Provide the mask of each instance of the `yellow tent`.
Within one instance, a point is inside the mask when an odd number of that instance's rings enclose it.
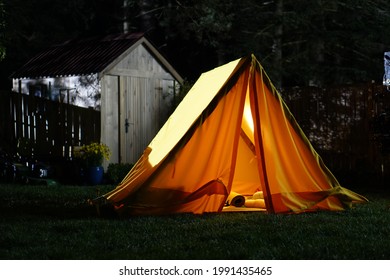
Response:
[[[320,210],[341,210],[351,207],[353,203],[366,202],[365,198],[341,186],[324,164],[309,142],[256,58],[252,55],[229,63],[202,74],[190,91],[152,141],[129,173],[115,189],[102,197],[120,213],[134,215],[147,214],[162,214],[184,212],[198,213],[229,211],[266,211],[270,213],[291,213]]]

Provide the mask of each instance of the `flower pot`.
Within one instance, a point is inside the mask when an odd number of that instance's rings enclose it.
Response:
[[[104,170],[102,166],[95,166],[93,167],[88,167],[86,170],[86,175],[87,183],[93,185],[97,185],[101,183],[102,182]]]

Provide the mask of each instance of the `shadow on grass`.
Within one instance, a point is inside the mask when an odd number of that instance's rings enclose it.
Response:
[[[87,186],[58,186],[54,187],[48,186],[24,185],[0,185],[0,218],[11,219],[28,217],[32,219],[82,219],[105,218],[114,218],[117,216],[114,211],[107,206],[103,208],[98,212],[95,206],[90,204],[89,199],[95,198],[97,194],[101,192],[100,188],[104,190],[113,188],[110,186],[103,186],[99,187]]]

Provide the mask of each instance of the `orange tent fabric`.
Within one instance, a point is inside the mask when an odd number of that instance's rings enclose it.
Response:
[[[351,207],[353,203],[359,203],[367,201],[364,197],[340,186],[336,179],[324,164],[302,131],[256,58],[252,55],[232,62],[202,74],[199,79],[146,149],[141,157],[129,173],[115,189],[103,196],[119,213],[132,215],[189,212],[199,214],[207,212],[219,212],[227,210],[226,201],[230,193],[234,192],[249,198],[256,192],[262,192],[265,206],[265,210],[270,213],[294,213],[319,210],[341,210]]]

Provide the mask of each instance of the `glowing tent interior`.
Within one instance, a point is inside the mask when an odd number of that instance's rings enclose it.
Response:
[[[114,207],[119,213],[124,215],[161,214],[187,212],[199,214],[207,212],[236,211],[266,211],[270,213],[295,213],[320,210],[344,210],[356,203],[368,201],[362,196],[341,186],[337,180],[325,165],[304,134],[257,59],[252,55],[229,63],[202,74],[183,100],[146,149],[141,157],[120,184],[112,191],[99,198]]]

